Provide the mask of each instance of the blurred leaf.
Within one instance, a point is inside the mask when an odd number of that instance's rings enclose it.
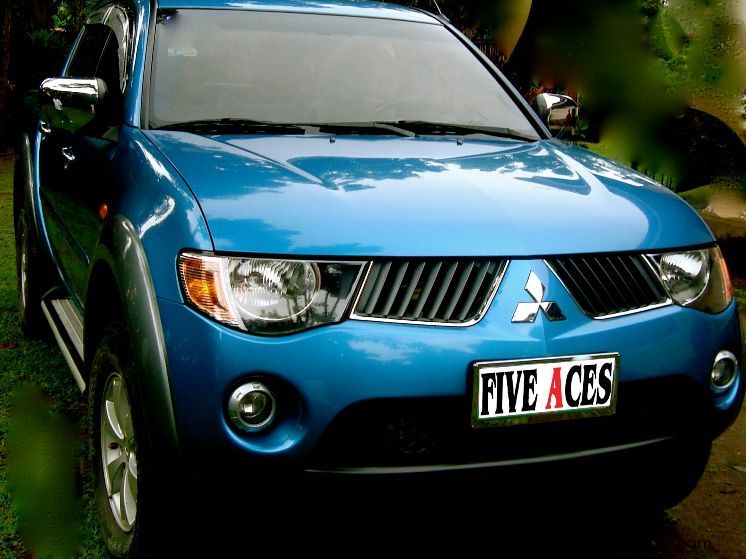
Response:
[[[77,462],[74,450],[75,432],[72,424],[64,415],[51,411],[36,386],[30,383],[23,383],[15,389],[12,397],[6,442],[8,453],[7,471],[8,487],[18,515],[19,532],[27,548],[37,557],[74,557],[81,545],[80,525],[82,508],[78,497],[75,493]]]
[[[660,19],[666,42],[669,49],[673,54],[678,55],[683,54],[683,49],[686,42],[686,37],[682,27],[674,17],[667,13],[664,13]]]

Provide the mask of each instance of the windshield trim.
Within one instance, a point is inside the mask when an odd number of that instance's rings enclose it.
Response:
[[[423,9],[405,6],[400,4],[365,1],[346,2],[334,1],[321,5],[317,2],[306,2],[274,0],[272,4],[267,0],[262,4],[237,0],[223,0],[223,4],[206,3],[202,0],[160,0],[158,9],[177,10],[213,10],[272,13],[285,13],[334,16],[345,17],[357,17],[395,21],[441,25],[442,21],[435,15]]]
[[[534,128],[539,136],[539,139],[549,139],[553,137],[551,133],[547,127],[516,88],[491,60],[471,41],[461,32],[446,20],[443,24],[444,28],[450,32],[468,49],[472,52],[493,77],[502,87],[507,94],[514,102],[517,108],[522,112],[524,116]]]

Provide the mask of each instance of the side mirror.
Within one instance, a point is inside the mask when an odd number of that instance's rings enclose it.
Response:
[[[555,131],[560,131],[567,128],[574,129],[578,114],[578,106],[575,100],[568,96],[559,94],[541,93],[535,99],[534,104],[534,108],[541,118],[547,125],[550,130]]]
[[[43,81],[40,88],[40,112],[41,116],[51,128],[61,129],[71,132],[77,132],[95,121],[98,114],[101,113],[108,96],[105,82],[99,78],[50,78]]]

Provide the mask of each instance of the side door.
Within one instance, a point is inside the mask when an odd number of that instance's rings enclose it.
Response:
[[[130,66],[131,19],[124,8],[110,7],[93,17],[83,28],[61,78],[42,83],[41,124],[42,137],[39,153],[39,186],[43,220],[51,250],[66,284],[77,303],[82,307],[87,289],[91,257],[106,216],[103,206],[113,198],[116,185],[111,168],[111,162],[118,147],[120,126],[122,122],[127,73]],[[80,90],[95,83],[102,102],[86,104],[87,97],[80,94]],[[60,90],[60,84],[73,90],[74,94],[67,96]]]

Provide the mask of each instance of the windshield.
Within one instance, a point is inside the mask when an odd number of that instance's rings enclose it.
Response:
[[[152,128],[193,121],[240,119],[270,123],[299,123],[430,122],[505,129],[538,140],[536,130],[489,71],[455,36],[442,25],[359,17],[249,11],[184,9],[159,12],[151,80],[150,123]]]

